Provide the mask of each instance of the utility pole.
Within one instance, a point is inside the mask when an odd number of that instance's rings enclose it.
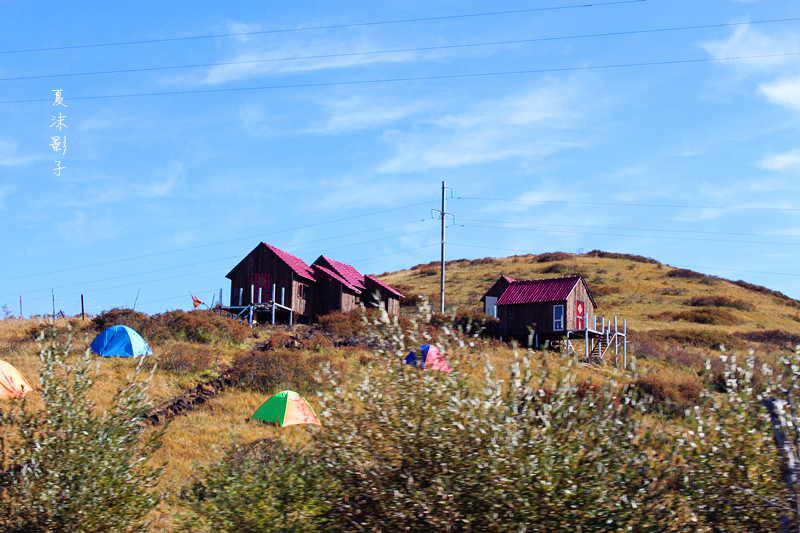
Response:
[[[442,205],[441,210],[432,210],[432,212],[438,212],[441,220],[441,281],[440,304],[440,312],[444,314],[445,306],[445,256],[446,216],[452,216],[454,221],[455,219],[454,215],[446,212],[446,192],[450,190],[452,198],[452,188],[447,188],[445,180],[442,183]]]

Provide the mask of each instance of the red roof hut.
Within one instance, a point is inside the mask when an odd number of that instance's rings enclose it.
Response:
[[[593,321],[596,304],[582,276],[577,275],[565,277],[529,280],[516,280],[503,276],[482,298],[486,303],[496,296],[496,315],[499,320],[499,334],[504,337],[527,337],[532,331],[541,339],[559,339],[565,336],[568,331],[582,331]]]

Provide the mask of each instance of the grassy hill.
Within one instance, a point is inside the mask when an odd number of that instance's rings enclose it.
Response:
[[[480,392],[486,361],[505,390],[520,357],[510,346],[497,340],[464,336],[447,327],[444,318],[417,313],[411,306],[401,308],[405,316],[395,325],[383,323],[376,316],[378,330],[390,328],[381,341],[363,337],[368,329],[357,315],[331,315],[315,326],[258,326],[251,329],[205,312],[171,312],[151,317],[127,310],[113,310],[89,320],[60,319],[55,322],[61,336],[71,333],[73,353],[84,351],[94,336],[107,325],[124,322],[141,332],[150,343],[158,366],[153,375],[149,394],[154,404],[168,400],[228,369],[235,369],[237,383],[171,421],[154,459],[166,465],[157,490],[171,495],[152,515],[151,531],[180,531],[181,494],[203,475],[203,469],[224,459],[231,447],[256,442],[279,442],[298,449],[317,438],[314,431],[299,427],[281,429],[252,422],[250,416],[272,393],[288,388],[301,392],[318,412],[326,407],[317,393],[339,394],[373,362],[400,355],[411,347],[430,342],[441,344],[465,381],[452,382]],[[768,289],[666,266],[652,259],[597,251],[579,255],[559,253],[447,262],[447,304],[452,313],[480,308],[479,298],[502,275],[520,279],[582,274],[598,303],[598,316],[626,318],[632,343],[630,354],[636,357],[636,373],[608,366],[580,364],[571,371],[571,394],[586,395],[606,385],[616,390],[629,385],[653,395],[671,414],[666,419],[646,415],[640,427],[671,431],[685,423],[675,418],[700,400],[706,359],[717,359],[713,370],[720,374],[719,345],[745,354],[750,348],[760,361],[773,363],[800,343],[800,302]],[[19,368],[37,390],[40,386],[37,336],[45,327],[41,320],[0,320],[0,357]],[[378,276],[405,294],[429,296],[435,310],[438,306],[439,264],[432,263]],[[115,390],[135,371],[136,361],[98,358],[99,372],[89,395],[100,411],[110,408]],[[531,370],[558,373],[565,362],[559,354],[529,353]],[[35,392],[25,402],[33,409],[42,407],[42,398]],[[550,376],[540,386],[556,386]],[[1,403],[0,413],[10,409],[9,404]],[[358,426],[347,426],[352,433],[358,433]],[[357,404],[354,413],[365,413]]]
[[[652,259],[639,256],[594,251],[584,254],[553,253],[507,257],[448,261],[446,267],[446,303],[448,308],[481,309],[480,298],[502,274],[520,280],[580,274],[585,278],[598,306],[596,313],[599,317],[627,319],[629,328],[639,340],[667,338],[677,344],[714,349],[721,344],[735,348],[752,347],[768,351],[800,344],[800,302],[770,289],[740,281],[732,281],[687,270],[670,267]],[[382,274],[381,279],[407,293],[425,295],[430,299],[434,308],[438,309],[439,295],[439,261],[415,266],[407,270]]]

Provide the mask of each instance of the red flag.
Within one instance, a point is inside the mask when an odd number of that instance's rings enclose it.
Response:
[[[198,298],[192,295],[191,294],[192,301],[195,309],[200,305],[206,305],[205,302],[202,301]]]

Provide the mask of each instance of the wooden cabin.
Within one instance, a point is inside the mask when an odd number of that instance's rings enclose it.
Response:
[[[315,305],[314,299],[316,282],[313,269],[300,259],[271,245],[261,242],[225,276],[231,280],[231,290],[230,307],[234,308],[273,301],[272,293],[274,284],[275,294],[274,301],[288,308],[296,316],[295,320],[301,318],[307,321],[313,320]]]
[[[348,311],[362,304],[368,307],[384,307],[389,314],[399,314],[399,301],[404,296],[393,288],[374,277],[362,275],[358,270],[351,266],[332,259],[322,255],[311,265],[315,268],[321,268],[326,275],[318,281],[322,284],[333,284],[333,288],[320,287],[321,291],[326,293],[326,300],[319,301],[318,314],[324,314],[335,310]],[[340,290],[340,303],[337,303],[336,290]]]
[[[496,303],[511,283],[516,282],[516,280],[507,276],[503,275],[485,294],[480,300],[484,305],[484,313],[497,318],[497,312]]]
[[[375,307],[382,306],[386,308],[388,314],[400,314],[400,301],[404,296],[394,288],[386,284],[373,276],[365,275],[364,279],[365,291],[365,297],[361,299],[367,307]]]
[[[311,322],[318,316],[335,311],[350,311],[362,304],[366,306],[384,306],[390,314],[399,314],[399,302],[403,295],[388,285],[371,276],[364,276],[351,266],[321,255],[311,266],[298,258],[273,246],[262,242],[243,259],[225,276],[231,280],[231,294],[229,311],[240,316],[246,311],[250,317],[255,313],[255,320],[263,320],[266,312],[273,319],[277,313],[277,320]]]
[[[485,302],[491,302],[496,296],[496,315],[499,320],[499,334],[503,337],[528,337],[532,331],[538,340],[556,340],[566,337],[569,332],[586,330],[588,325],[593,323],[596,304],[582,276],[575,276],[529,280],[514,280],[503,275],[481,299]]]
[[[335,310],[345,312],[350,311],[358,307],[359,298],[362,291],[361,289],[353,285],[335,271],[317,264],[311,265],[314,270],[316,281],[316,297],[317,307],[315,311],[316,316],[323,315]]]

